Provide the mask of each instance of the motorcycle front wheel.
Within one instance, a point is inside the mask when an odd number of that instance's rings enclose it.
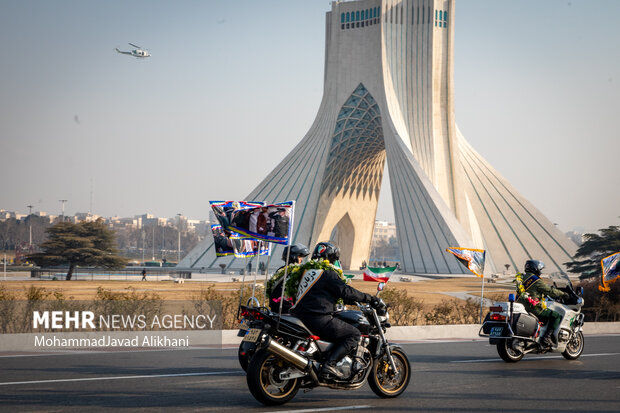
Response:
[[[561,353],[566,359],[570,360],[574,360],[578,358],[582,353],[584,349],[584,341],[583,332],[579,331],[571,337],[570,341],[568,342],[565,351]]]
[[[290,367],[285,361],[277,357],[262,348],[254,354],[249,363],[246,377],[249,390],[256,400],[268,406],[282,405],[290,400],[296,395],[300,384],[297,378],[288,380],[281,380],[278,373]]]
[[[523,357],[525,353],[512,349],[512,339],[502,339],[497,345],[497,351],[499,355],[503,360],[507,362],[512,363],[520,361]]]
[[[368,383],[373,392],[380,397],[385,398],[391,398],[396,397],[405,391],[409,383],[411,374],[410,364],[406,355],[401,349],[392,349],[391,352],[396,368],[395,372],[392,368],[386,354],[373,361],[372,370],[368,379]]]

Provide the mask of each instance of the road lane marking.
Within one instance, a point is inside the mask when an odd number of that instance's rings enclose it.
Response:
[[[488,362],[503,362],[503,360],[494,358],[492,359],[485,359],[463,360],[455,360],[449,361],[452,363],[465,363]],[[560,355],[555,356],[543,356],[523,358],[524,361],[531,360],[549,359],[564,358]],[[601,353],[597,354],[583,354],[579,357],[589,357],[606,356],[610,356],[619,355],[620,353]]]
[[[409,344],[423,344],[434,343],[432,344],[439,343],[437,344],[446,343],[465,343],[487,341],[487,338],[450,338],[446,339],[425,339],[403,340],[397,339],[388,341],[398,344],[408,345]]]
[[[235,374],[243,373],[239,370],[234,371],[216,372],[181,373],[175,374],[142,375],[128,376],[95,377],[87,378],[63,379],[27,381],[7,382],[0,382],[0,386],[12,385],[35,384],[57,383],[66,382],[96,381],[109,380],[136,379],[152,378],[173,377],[200,376]]]
[[[373,406],[367,405],[360,405],[358,406],[344,406],[338,407],[316,408],[304,409],[294,410],[278,411],[278,413],[295,413],[316,412],[320,412],[331,411],[344,410],[361,409],[370,408]]]

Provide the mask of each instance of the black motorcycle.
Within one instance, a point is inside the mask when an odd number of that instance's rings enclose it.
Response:
[[[251,328],[259,327],[263,325],[263,315],[266,311],[270,313],[272,317],[277,317],[277,315],[270,312],[268,308],[262,307],[259,308],[260,305],[258,301],[255,297],[251,297],[248,301],[247,305],[239,305],[239,330],[237,334],[238,337],[242,337],[246,336]],[[245,371],[247,371],[248,364],[256,351],[257,344],[254,342],[242,340],[238,349],[238,358],[241,368]]]
[[[263,326],[264,314],[266,312],[273,318],[277,318],[279,314],[265,307],[260,307],[258,302],[255,298],[251,298],[245,306],[243,305],[239,306],[239,330],[237,334],[238,337],[242,337],[246,336],[251,328],[259,328]],[[238,349],[238,360],[241,367],[246,372],[250,361],[257,349],[257,343],[253,341],[248,341],[242,340]]]
[[[386,328],[390,327],[388,310],[384,304],[378,309],[358,304],[359,310],[347,310],[337,311],[334,316],[358,328],[362,334],[357,347],[337,363],[336,367],[344,379],[332,377],[324,379],[319,377],[319,372],[329,353],[338,344],[324,341],[315,335],[296,317],[289,315],[278,316],[265,308],[254,308],[252,325],[242,342],[252,343],[256,345],[256,351],[250,361],[247,370],[247,381],[250,392],[260,402],[266,405],[281,405],[292,399],[300,388],[311,389],[320,386],[343,390],[359,389],[367,380],[373,392],[379,396],[386,398],[397,397],[405,391],[410,381],[410,365],[406,355],[400,346],[388,342],[384,335]]]
[[[239,330],[237,334],[238,337],[244,337],[254,328],[262,328],[264,321],[264,314],[267,313],[272,317],[277,317],[277,313],[272,313],[268,308],[262,307],[255,307],[247,305],[249,306],[240,306],[240,323]],[[248,341],[244,338],[241,342],[238,349],[238,360],[241,367],[245,372],[247,370],[249,363],[257,349],[257,343],[254,341]]]

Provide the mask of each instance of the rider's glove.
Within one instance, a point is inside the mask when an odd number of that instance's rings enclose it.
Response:
[[[372,297],[374,298],[370,301],[371,308],[372,307],[376,309],[379,309],[385,306],[385,305],[381,299],[376,297]]]
[[[365,294],[365,299],[362,301],[368,303],[372,308],[373,306],[373,302],[377,301],[380,299],[377,297],[369,294]]]

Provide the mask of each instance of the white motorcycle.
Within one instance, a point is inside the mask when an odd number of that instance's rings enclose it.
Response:
[[[542,339],[550,325],[539,321],[534,315],[528,313],[523,305],[515,302],[514,294],[509,294],[509,302],[501,302],[491,306],[479,333],[480,336],[489,337],[489,343],[496,345],[499,356],[506,362],[519,362],[526,353],[536,353],[559,352],[568,360],[575,360],[582,354],[584,347],[584,338],[583,334],[584,314],[580,312],[584,302],[582,296],[583,288],[579,287],[576,292],[573,288],[571,282],[567,278],[560,281],[554,281],[555,287],[569,295],[562,303],[546,297],[546,307],[562,315],[561,323],[554,335],[556,344],[550,347],[545,344]]]

